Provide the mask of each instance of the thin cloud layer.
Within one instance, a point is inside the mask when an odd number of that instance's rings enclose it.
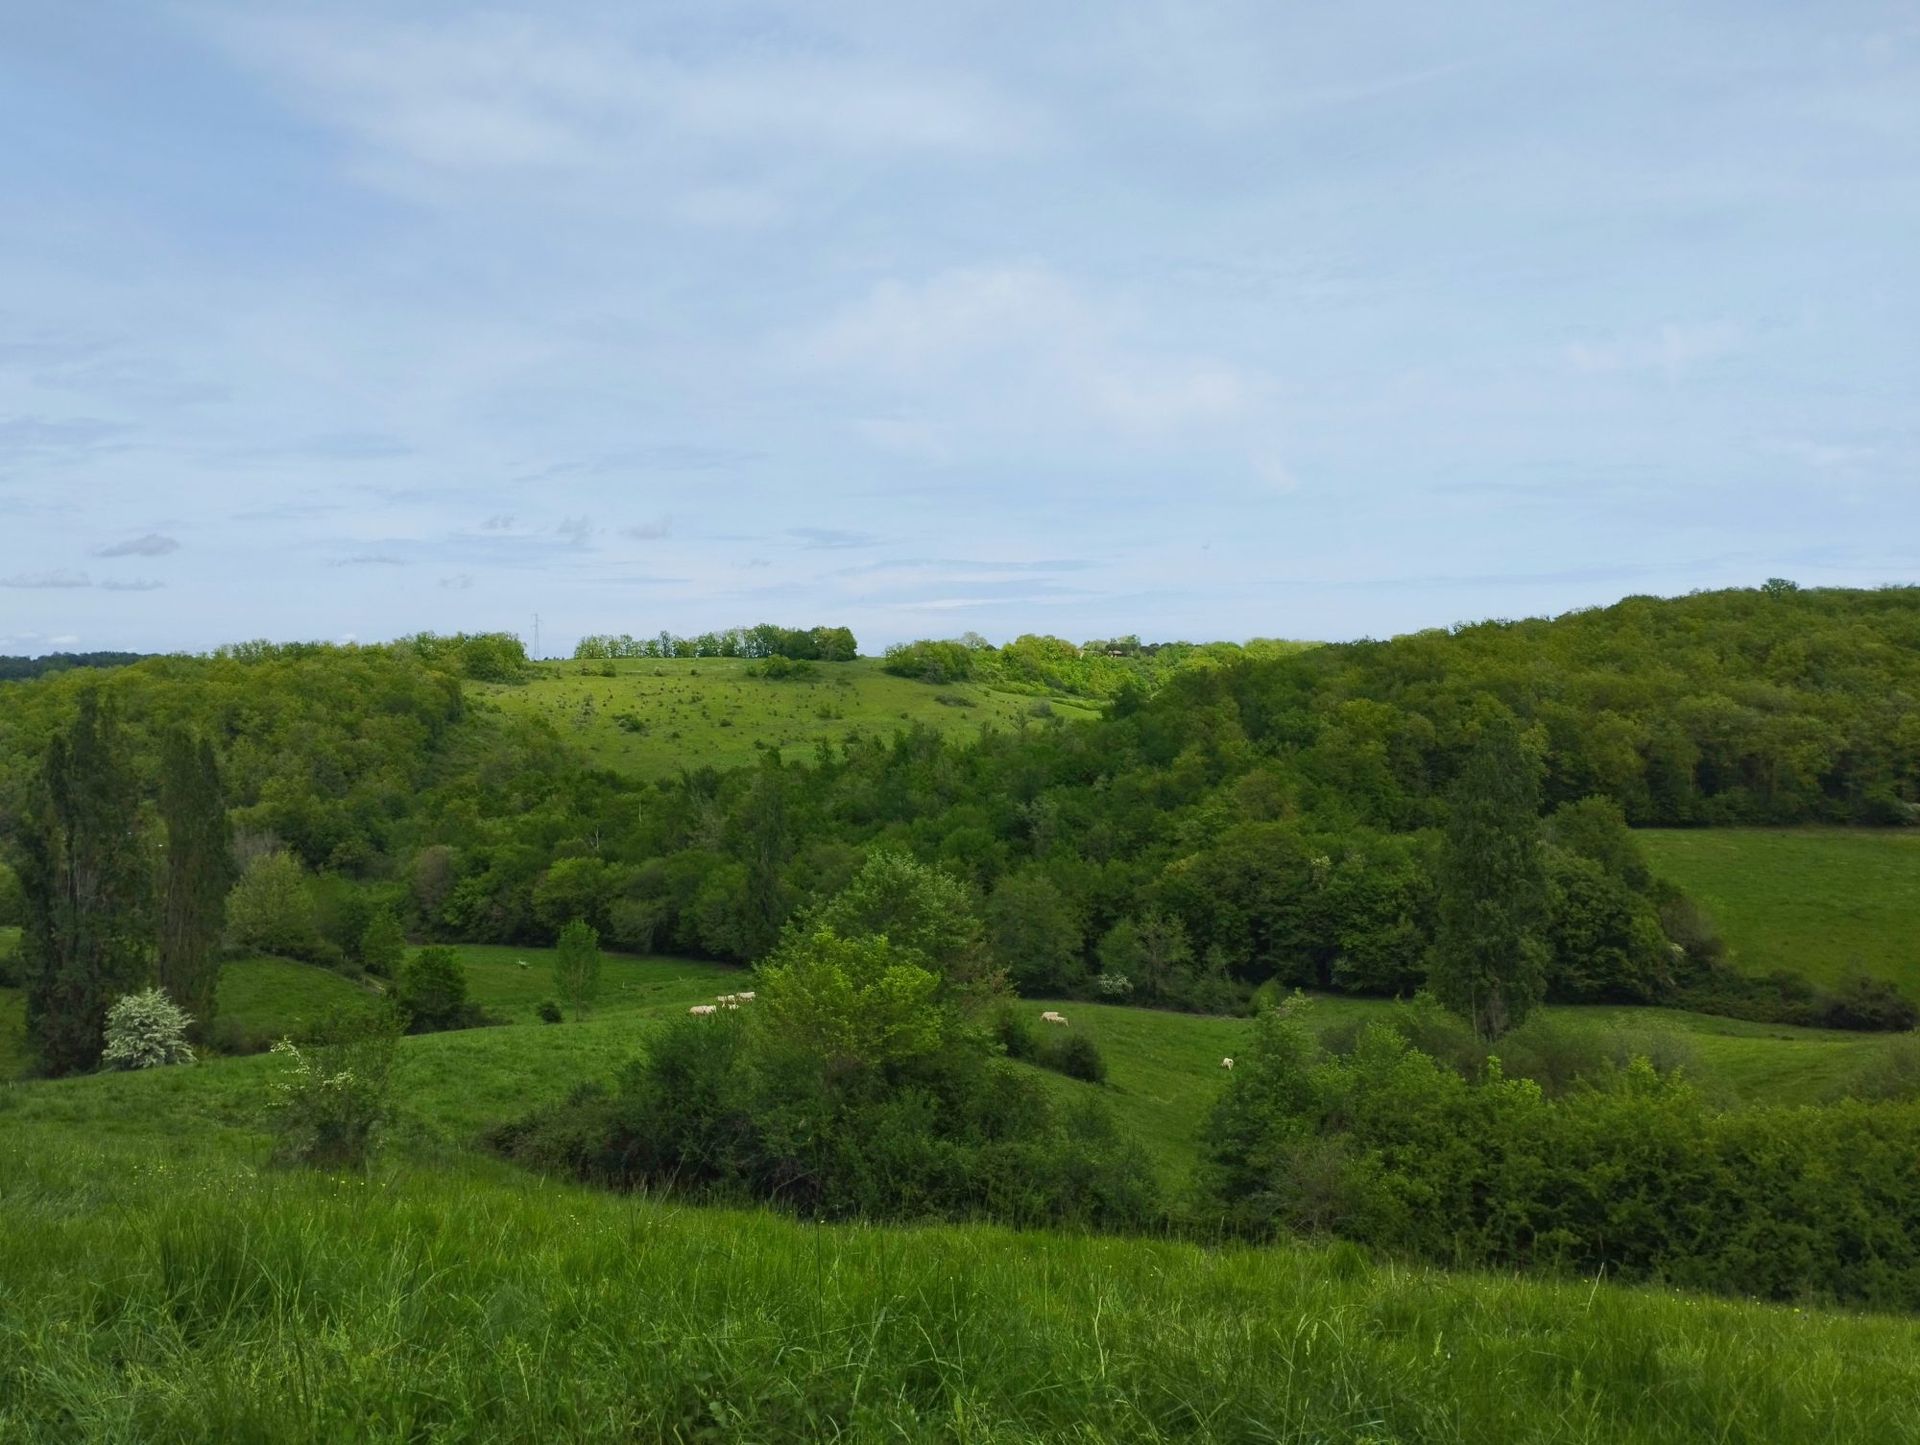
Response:
[[[0,186],[34,225],[0,230],[0,573],[9,632],[106,647],[205,648],[236,636],[340,637],[501,626],[565,649],[582,632],[692,630],[764,618],[847,622],[870,648],[945,627],[1082,636],[1363,635],[1767,577],[1868,585],[1913,575],[1905,551],[1859,540],[1920,535],[1920,430],[1913,413],[1920,37],[1865,1],[1748,16],[1633,1],[1601,12],[1379,2],[1319,11],[1251,3],[908,7],[866,1],[436,6],[199,0],[125,9],[105,31],[83,6],[36,6],[0,21],[0,42],[44,144],[0,153]]]
[[[97,549],[94,555],[103,558],[113,558],[134,556],[153,557],[166,555],[179,550],[181,544],[177,539],[156,533],[149,533]]]

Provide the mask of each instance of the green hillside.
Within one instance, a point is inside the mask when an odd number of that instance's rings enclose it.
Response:
[[[815,665],[808,676],[778,680],[748,675],[747,659],[712,657],[545,663],[530,668],[530,681],[520,685],[470,684],[470,691],[510,713],[544,719],[597,765],[642,778],[668,777],[698,767],[730,768],[754,761],[769,747],[790,759],[809,756],[821,740],[837,741],[854,732],[884,736],[917,722],[956,737],[972,737],[985,723],[1015,729],[1047,712],[1075,721],[1098,716],[1098,703],[1062,695],[1050,699],[966,682],[939,686],[888,674],[877,659]]]
[[[1892,980],[1920,997],[1920,830],[1816,828],[1722,830],[1646,830],[1638,833],[1653,869],[1706,905],[1726,938],[1735,964],[1751,974],[1788,969],[1828,983],[1859,970]]]
[[[1710,1300],[1665,1291],[1474,1276],[1375,1262],[1351,1247],[1225,1248],[989,1228],[832,1226],[592,1191],[518,1174],[473,1151],[476,1132],[619,1066],[657,1019],[732,985],[738,972],[666,958],[610,961],[606,1002],[586,1023],[526,1023],[404,1040],[396,1091],[402,1110],[388,1159],[368,1181],[265,1170],[259,1110],[279,1060],[265,1056],[0,1088],[0,1274],[9,1288],[0,1344],[0,1438],[103,1440],[434,1438],[1252,1439],[1585,1441],[1910,1439],[1920,1376],[1920,1324]],[[1071,1027],[1095,1032],[1114,1065],[1106,1096],[1170,1167],[1179,1165],[1246,1022],[1070,1004]],[[492,1007],[515,1015],[548,984],[545,953],[467,949],[473,990]],[[1777,1079],[1837,1040],[1673,1019],[1751,1050]],[[286,963],[235,964],[230,1000],[309,999]],[[1378,1005],[1323,999],[1328,1024]]]
[[[740,969],[696,960],[608,955],[603,964],[601,998],[589,1016],[552,1027],[535,1022],[534,1006],[554,996],[551,949],[461,945],[472,997],[510,1026],[429,1035],[406,1041],[402,1067],[403,1115],[411,1132],[467,1143],[481,1129],[591,1079],[609,1078],[640,1050],[650,1023],[742,985]],[[1125,1131],[1148,1148],[1169,1188],[1182,1188],[1195,1159],[1199,1124],[1223,1083],[1220,1060],[1245,1046],[1250,1020],[1059,1000],[1074,1029],[1096,1041],[1111,1070],[1103,1087],[1044,1073],[1048,1086],[1063,1098],[1098,1098]],[[1662,1009],[1551,1007],[1545,1013],[1557,1024],[1621,1031],[1642,1051],[1653,1048],[1683,1060],[1686,1071],[1710,1095],[1729,1105],[1818,1102],[1888,1045],[1870,1035],[1762,1024]],[[281,959],[251,959],[228,964],[221,981],[221,1017],[258,1047],[342,1007],[372,1000],[371,989],[325,969]],[[0,1077],[16,1078],[27,1061],[20,990],[0,988]],[[1384,1000],[1321,995],[1310,1016],[1321,1031],[1388,1014],[1394,1006]],[[259,1060],[224,1061],[193,1077],[195,1092],[257,1089]],[[103,1077],[79,1087],[107,1090],[136,1086]],[[1035,1017],[1049,1002],[1026,1000],[1018,1008]]]

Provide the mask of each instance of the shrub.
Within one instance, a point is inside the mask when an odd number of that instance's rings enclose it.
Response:
[[[549,1024],[557,1024],[562,1022],[563,1014],[558,1004],[552,1000],[544,1000],[535,1008],[536,1016],[543,1022]]]
[[[220,1055],[238,1057],[268,1052],[277,1040],[264,1029],[224,1015],[216,1016],[208,1037],[209,1045]]]
[[[1009,1058],[1028,1061],[1034,1060],[1040,1052],[1040,1043],[1027,1016],[1011,1005],[1003,1005],[995,1015],[994,1033]]]
[[[1578,1083],[1599,1081],[1615,1067],[1607,1039],[1597,1027],[1538,1013],[1501,1039],[1494,1051],[1505,1074],[1534,1080],[1550,1098],[1569,1094]]]
[[[418,949],[402,967],[392,994],[408,1033],[418,1034],[477,1026],[488,1021],[483,1011],[469,1001],[466,973],[455,949],[436,946]]]
[[[159,988],[152,988],[122,997],[107,1010],[102,1066],[110,1069],[131,1070],[194,1062],[194,1054],[185,1037],[193,1019]]]
[[[391,1079],[401,1021],[391,1010],[339,1013],[327,1020],[304,1046],[283,1038],[271,1049],[289,1065],[270,1084],[269,1116],[275,1137],[275,1162],[327,1169],[364,1171],[374,1155],[390,1111]]]
[[[990,1032],[968,1021],[938,975],[885,936],[849,938],[818,928],[788,937],[758,975],[756,1007],[702,1018],[680,1018],[650,1036],[648,1051],[612,1091],[591,1090],[493,1133],[493,1143],[516,1160],[622,1188],[651,1187],[726,1199],[757,1199],[817,1218],[989,1218],[1030,1225],[1071,1223],[1142,1227],[1157,1218],[1152,1169],[1097,1116],[1057,1114],[1040,1082],[995,1057]]]
[[[1920,1011],[1893,983],[1862,974],[1854,974],[1845,979],[1821,1001],[1821,1022],[1830,1027],[1845,1029],[1899,1032],[1911,1030],[1920,1022]]]
[[[1920,1197],[1912,1188],[1912,1160],[1920,1148],[1920,1105],[1847,1103],[1826,1108],[1714,1110],[1686,1082],[1661,1078],[1644,1058],[1556,1101],[1530,1080],[1510,1078],[1492,1061],[1477,1084],[1415,1050],[1391,1027],[1369,1026],[1344,1060],[1327,1057],[1291,1010],[1263,1016],[1205,1130],[1202,1191],[1224,1225],[1251,1234],[1324,1232],[1457,1267],[1546,1267],[1779,1299],[1823,1298],[1905,1310],[1920,1305]]]
[[[1105,1083],[1107,1076],[1107,1067],[1104,1058],[1094,1041],[1083,1033],[1066,1032],[1063,1037],[1051,1042],[1041,1061],[1049,1067],[1070,1077],[1098,1084]]]

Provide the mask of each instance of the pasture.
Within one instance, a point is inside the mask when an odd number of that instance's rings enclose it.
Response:
[[[1920,830],[1806,827],[1640,830],[1637,834],[1656,873],[1686,890],[1712,913],[1729,945],[1733,961],[1748,974],[1792,969],[1819,983],[1834,983],[1850,972],[1862,971],[1894,981],[1912,996],[1920,997]]]
[[[581,1081],[609,1078],[641,1049],[649,1024],[743,985],[742,969],[697,960],[606,955],[598,1003],[587,1016],[548,1026],[535,1020],[538,1003],[556,997],[550,949],[462,945],[472,998],[507,1025],[411,1038],[404,1042],[400,1067],[401,1131],[462,1149],[485,1127],[564,1094]],[[1198,1129],[1223,1080],[1218,1061],[1242,1048],[1250,1021],[1084,1002],[1025,1000],[1018,1007],[1032,1015],[1054,1006],[1098,1045],[1109,1066],[1109,1080],[1099,1087],[1044,1072],[1047,1086],[1062,1099],[1096,1097],[1111,1110],[1121,1128],[1145,1146],[1171,1190],[1183,1189],[1197,1156]],[[1624,1032],[1641,1051],[1654,1048],[1684,1060],[1688,1077],[1725,1105],[1817,1102],[1888,1046],[1885,1037],[1752,1023],[1670,1010],[1556,1006],[1545,1011],[1551,1021]],[[236,961],[222,973],[222,1028],[240,1029],[254,1048],[313,1022],[334,1008],[372,1001],[375,987],[311,965],[265,958]],[[165,1115],[176,1090],[181,1101],[234,1091],[233,1104],[261,1092],[257,1059],[213,1060],[196,1072],[76,1080],[53,1090],[157,1090],[141,1109],[149,1119]],[[1309,1018],[1320,1031],[1385,1014],[1394,1006],[1383,1000],[1324,995],[1314,998]],[[0,1060],[10,1060],[5,1078],[17,1077],[26,1060],[20,991],[0,989]]]
[[[100,1440],[493,1438],[1139,1440],[1785,1441],[1920,1438],[1920,1326],[1913,1321],[1718,1301],[1656,1289],[1455,1274],[1372,1259],[1351,1246],[1258,1248],[949,1226],[820,1226],[761,1211],[701,1208],[526,1176],[479,1152],[480,1131],[618,1070],[656,1022],[740,984],[740,970],[673,958],[609,958],[593,1013],[550,1026],[531,1013],[553,991],[548,950],[462,947],[472,995],[509,1024],[403,1040],[389,1152],[367,1180],[271,1169],[260,1114],[276,1057],[216,1058],[191,1067],[0,1085],[0,1205],[13,1227],[0,1239],[0,1438]],[[1060,1097],[1099,1096],[1150,1152],[1176,1193],[1246,1021],[1056,1000],[1110,1061],[1105,1087],[1045,1075]],[[1681,1035],[1707,1074],[1743,1099],[1799,1097],[1878,1040],[1639,1010],[1625,1024]],[[306,965],[260,958],[229,966],[222,1000],[255,1028],[368,995],[360,984]],[[1380,1001],[1317,998],[1310,1017],[1329,1028],[1391,1007]],[[1555,1016],[1604,1022],[1609,1010],[1554,1010]]]
[[[551,662],[536,664],[524,685],[469,684],[470,693],[506,711],[544,719],[596,765],[644,778],[673,776],[683,768],[740,766],[774,748],[787,760],[810,755],[821,741],[837,742],[852,733],[883,736],[917,723],[954,736],[973,737],[986,723],[1009,730],[1036,724],[1040,711],[1072,721],[1097,717],[1099,705],[1065,696],[1048,699],[963,682],[938,686],[885,673],[878,659],[816,664],[808,677],[784,680],[748,676],[745,658],[623,659],[609,663]]]

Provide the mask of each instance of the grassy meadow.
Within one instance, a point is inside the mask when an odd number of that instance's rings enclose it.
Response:
[[[508,1025],[403,1040],[389,1153],[365,1181],[271,1169],[260,1110],[278,1058],[224,1058],[182,1068],[0,1085],[0,1205],[13,1226],[0,1240],[0,1440],[664,1439],[1781,1441],[1920,1440],[1920,1323],[1716,1301],[1661,1290],[1454,1274],[1372,1261],[1353,1247],[1207,1248],[1180,1241],[1023,1233],[982,1226],[822,1227],[773,1215],[606,1194],[518,1173],[475,1148],[480,1131],[620,1067],[654,1022],[739,985],[739,970],[675,958],[608,958],[592,1015],[553,1026],[534,1021],[533,1006],[553,993],[548,950],[462,947],[473,994]],[[1103,1047],[1112,1075],[1103,1087],[1046,1075],[1061,1096],[1098,1094],[1144,1143],[1176,1191],[1193,1162],[1195,1133],[1247,1022],[1074,1002],[1059,1006]],[[1683,1034],[1706,1072],[1752,1098],[1797,1096],[1875,1040],[1636,1010],[1630,1022]],[[222,1003],[260,1027],[370,995],[358,984],[310,966],[260,958],[229,966]],[[1388,1005],[1326,997],[1312,1015],[1328,1028]]]
[[[102,1143],[15,1129],[0,1135],[0,1203],[15,1226],[0,1238],[0,1437],[19,1441],[705,1440],[1769,1442],[1912,1441],[1920,1429],[1920,1326],[1910,1321],[1740,1305],[1649,1290],[1466,1276],[1372,1263],[1350,1248],[1209,1249],[1172,1241],[1017,1233],[991,1227],[885,1228],[812,1225],[759,1212],[696,1209],[517,1176],[483,1161],[393,1162],[365,1181],[256,1170],[241,1154]]]
[[[1689,830],[1642,830],[1638,834],[1655,872],[1684,888],[1711,912],[1728,942],[1734,963],[1751,974],[1789,968],[1817,982],[1833,982],[1853,970],[1894,980],[1912,996],[1920,997],[1920,830],[1848,828],[1717,828]]]
[[[470,684],[472,693],[506,710],[543,718],[597,765],[640,777],[674,776],[684,767],[732,767],[753,761],[768,747],[788,758],[807,756],[821,740],[839,741],[852,731],[883,736],[915,723],[970,737],[985,723],[1011,729],[1033,723],[1039,706],[1070,720],[1095,717],[1100,708],[1086,699],[1033,697],[965,682],[938,686],[885,673],[878,659],[816,664],[810,677],[778,681],[748,676],[745,658],[623,659],[610,663],[553,662],[537,664],[524,685]]]
[[[650,1023],[743,985],[741,969],[697,960],[606,955],[599,1001],[588,1016],[549,1026],[536,1021],[536,1005],[555,996],[550,949],[460,945],[472,997],[507,1025],[407,1039],[400,1064],[401,1129],[463,1148],[482,1129],[589,1079],[608,1078],[639,1050]],[[1097,1096],[1155,1160],[1169,1189],[1182,1189],[1194,1163],[1198,1125],[1222,1084],[1220,1060],[1241,1049],[1250,1021],[1075,1001],[1026,1000],[1018,1006],[1034,1016],[1053,1005],[1099,1045],[1110,1071],[1100,1087],[1045,1072],[1045,1083],[1062,1099]],[[1887,1046],[1885,1037],[1753,1023],[1670,1010],[1556,1006],[1545,1011],[1552,1020],[1623,1030],[1638,1047],[1659,1043],[1709,1095],[1728,1105],[1817,1102]],[[263,958],[235,961],[222,972],[221,1016],[257,1041],[295,1032],[334,1009],[374,1001],[375,987],[308,964]],[[41,1091],[160,1089],[141,1113],[164,1112],[168,1089],[188,1089],[187,1098],[226,1092],[209,1081],[232,1078],[237,1100],[264,1087],[248,1071],[268,1066],[263,1059],[219,1060],[198,1073],[70,1081],[57,1086],[21,1085],[11,1091],[16,1103]],[[19,990],[0,990],[0,1055],[15,1078],[27,1061]],[[1326,995],[1315,998],[1310,1018],[1322,1030],[1387,1013],[1388,1001]]]

